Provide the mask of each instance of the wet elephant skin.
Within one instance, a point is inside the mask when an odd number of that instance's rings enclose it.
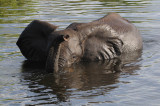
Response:
[[[137,28],[133,24],[116,13],[109,13],[109,14],[97,20],[87,23],[73,23],[69,25],[66,29],[57,31],[57,26],[48,23],[44,21],[35,20],[28,25],[22,33],[18,39],[17,44],[21,51],[24,56],[30,61],[41,62],[45,62],[45,68],[47,72],[58,72],[63,69],[72,65],[80,61],[89,61],[87,62],[100,61],[111,60],[115,58],[119,58],[123,55],[126,55],[130,53],[139,52],[141,55],[142,45],[142,39],[140,34]]]

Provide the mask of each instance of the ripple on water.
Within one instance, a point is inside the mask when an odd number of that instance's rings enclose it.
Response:
[[[43,0],[39,1],[27,0],[17,0],[19,1],[11,0],[1,0],[0,7],[0,105],[50,105],[54,104],[61,105],[133,105],[160,105],[160,95],[159,91],[160,85],[160,79],[159,64],[160,66],[159,37],[160,32],[159,28],[160,20],[159,18],[160,14],[159,10],[160,4],[159,0],[109,0],[53,0]],[[115,60],[109,62],[92,64],[84,63],[86,64],[79,64],[70,69],[70,73],[66,73],[55,77],[53,74],[48,74],[44,73],[44,68],[45,64],[27,63],[15,44],[19,35],[28,24],[33,20],[37,19],[47,21],[53,24],[60,26],[59,29],[63,29],[71,23],[76,22],[88,22],[100,18],[109,12],[115,12],[120,13],[120,15],[126,18],[136,25],[142,34],[144,46],[142,56],[135,60],[130,59],[130,62],[124,61],[120,62]],[[121,69],[121,72],[117,71]]]

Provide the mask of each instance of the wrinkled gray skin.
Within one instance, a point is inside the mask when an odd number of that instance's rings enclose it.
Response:
[[[139,32],[135,26],[127,20],[121,17],[119,14],[115,13],[109,13],[109,14],[100,19],[87,23],[73,23],[69,25],[66,29],[58,31],[56,31],[57,26],[49,24],[49,23],[42,21],[35,20],[28,25],[22,33],[19,38],[17,42],[17,44],[19,47],[22,53],[28,60],[35,61],[41,61],[46,62],[46,71],[49,72],[57,72],[63,68],[68,67],[74,63],[78,62],[79,61],[96,61],[116,58],[126,53],[134,53],[134,51],[141,53],[142,47],[142,39]]]

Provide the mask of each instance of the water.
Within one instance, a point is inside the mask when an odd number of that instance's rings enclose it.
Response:
[[[84,105],[116,106],[114,105],[122,106],[139,105],[156,106],[160,105],[160,67],[160,40],[160,1],[158,0],[17,0],[0,0],[0,105],[40,105],[71,105],[75,106]],[[29,63],[21,54],[18,48],[15,44],[19,35],[30,22],[35,19],[43,20],[59,26],[59,30],[67,27],[70,23],[77,22],[88,22],[100,18],[109,12],[116,12],[129,20],[137,26],[141,33],[143,38],[143,44],[144,46],[142,55],[136,56],[127,56],[120,61],[119,60],[107,61],[104,63],[84,63],[78,64],[68,70],[70,71],[55,77],[53,74],[47,74],[43,72],[44,70],[43,65],[39,65],[35,63]]]

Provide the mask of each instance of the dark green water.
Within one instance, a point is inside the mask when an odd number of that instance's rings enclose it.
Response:
[[[129,106],[133,105],[140,106],[156,106],[160,105],[160,0],[0,0],[0,105],[9,105],[13,106],[24,105],[64,105],[66,106],[71,105],[75,106],[86,105],[93,106],[97,105],[104,106],[108,105],[111,106]],[[18,48],[15,44],[19,35],[28,24],[33,20],[37,19],[47,21],[55,25],[59,25],[59,29],[62,29],[66,27],[71,23],[76,22],[88,22],[99,18],[107,14],[109,12],[116,12],[129,20],[136,25],[142,34],[144,47],[142,55],[133,57],[134,56],[128,56],[121,61],[115,60],[103,63],[84,63],[76,65],[70,69],[70,72],[54,77],[53,74],[48,74],[44,73],[43,65],[38,65],[34,63],[28,63],[24,62],[26,59],[21,54]]]

